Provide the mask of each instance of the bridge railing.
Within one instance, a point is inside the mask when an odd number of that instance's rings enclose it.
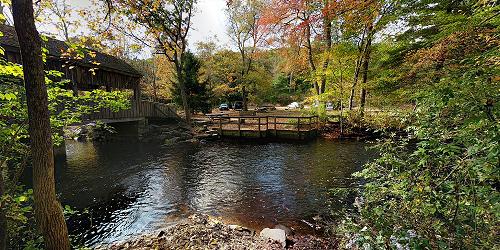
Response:
[[[115,112],[110,109],[102,109],[98,112],[96,112],[85,117],[84,120],[113,120],[126,119],[149,118],[178,118],[177,114],[171,106],[167,104],[149,101],[139,100],[141,101],[133,100],[131,103],[131,107],[128,109]]]
[[[280,131],[288,131],[305,132],[317,130],[319,129],[319,116],[221,116],[214,119],[217,120],[219,133],[222,134],[224,130],[237,130],[240,135],[242,131],[257,131],[261,132],[270,130],[275,132]]]

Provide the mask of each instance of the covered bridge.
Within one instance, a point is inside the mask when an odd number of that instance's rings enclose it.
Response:
[[[48,51],[46,64],[47,70],[56,70],[65,74],[65,78],[71,81],[71,86],[67,86],[68,89],[72,89],[75,93],[79,90],[85,90],[104,89],[108,91],[115,90],[132,90],[137,101],[140,97],[140,80],[142,75],[130,65],[124,61],[113,56],[89,49],[87,54],[82,58],[77,58],[67,51],[72,51],[69,45],[62,41],[54,39],[49,37],[47,40],[43,41],[43,45]],[[0,25],[0,31],[4,34],[0,38],[0,44],[5,50],[4,58],[10,62],[21,64],[21,56],[15,28],[7,25]],[[94,75],[91,69],[96,69]],[[96,55],[93,58],[90,54]]]
[[[147,121],[149,119],[164,119],[179,118],[176,113],[172,108],[165,104],[146,101],[141,101],[140,82],[142,75],[130,65],[123,60],[113,56],[90,49],[85,49],[86,52],[84,57],[75,58],[74,54],[75,49],[65,42],[48,37],[42,44],[48,50],[46,63],[45,64],[46,70],[56,70],[65,74],[63,78],[70,80],[66,88],[73,90],[76,95],[80,91],[89,91],[97,89],[102,89],[107,91],[118,90],[129,90],[133,92],[134,96],[130,109],[117,112],[111,112],[111,110],[104,109],[97,113],[89,116],[85,120],[100,120],[106,123],[117,123],[141,121]],[[0,38],[0,46],[5,50],[4,57],[7,61],[15,63],[22,64],[20,50],[17,35],[14,27],[6,25],[0,24],[0,30],[3,34]]]

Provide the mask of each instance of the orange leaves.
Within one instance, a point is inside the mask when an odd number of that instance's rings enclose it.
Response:
[[[465,58],[479,54],[492,48],[500,46],[500,39],[494,35],[496,30],[484,29],[472,29],[461,32],[456,32],[442,39],[433,46],[428,48],[421,49],[407,56],[406,60],[406,66],[409,67],[408,76],[414,76],[420,72],[432,72],[435,74],[439,74],[440,69],[447,67],[451,70],[458,71],[464,65],[462,61]],[[487,62],[491,60],[491,57]]]

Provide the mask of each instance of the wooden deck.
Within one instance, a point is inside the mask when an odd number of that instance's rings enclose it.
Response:
[[[215,118],[217,127],[216,128],[220,137],[254,138],[271,138],[294,139],[310,139],[318,136],[319,120],[318,116],[224,116]]]
[[[176,112],[171,106],[166,104],[148,101],[132,101],[130,109],[122,110],[115,112],[109,109],[101,109],[100,111],[85,117],[84,120],[89,120],[93,121],[97,120],[101,121],[105,123],[122,122],[135,121],[140,120],[145,118],[154,119],[180,119]]]

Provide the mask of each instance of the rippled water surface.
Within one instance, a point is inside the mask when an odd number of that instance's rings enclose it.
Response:
[[[98,144],[66,142],[66,159],[58,159],[56,166],[57,188],[61,202],[82,211],[87,208],[88,214],[74,217],[69,223],[70,231],[89,245],[112,242],[138,234],[149,232],[194,212],[206,213],[222,217],[227,221],[259,229],[279,223],[307,232],[309,226],[303,221],[310,221],[312,217],[327,212],[328,188],[345,185],[345,178],[349,178],[351,173],[375,155],[365,150],[366,144],[361,142],[335,142],[318,140],[313,142],[293,143],[260,143],[210,142],[193,145],[184,144],[173,147],[164,147],[148,144],[124,143]]]

